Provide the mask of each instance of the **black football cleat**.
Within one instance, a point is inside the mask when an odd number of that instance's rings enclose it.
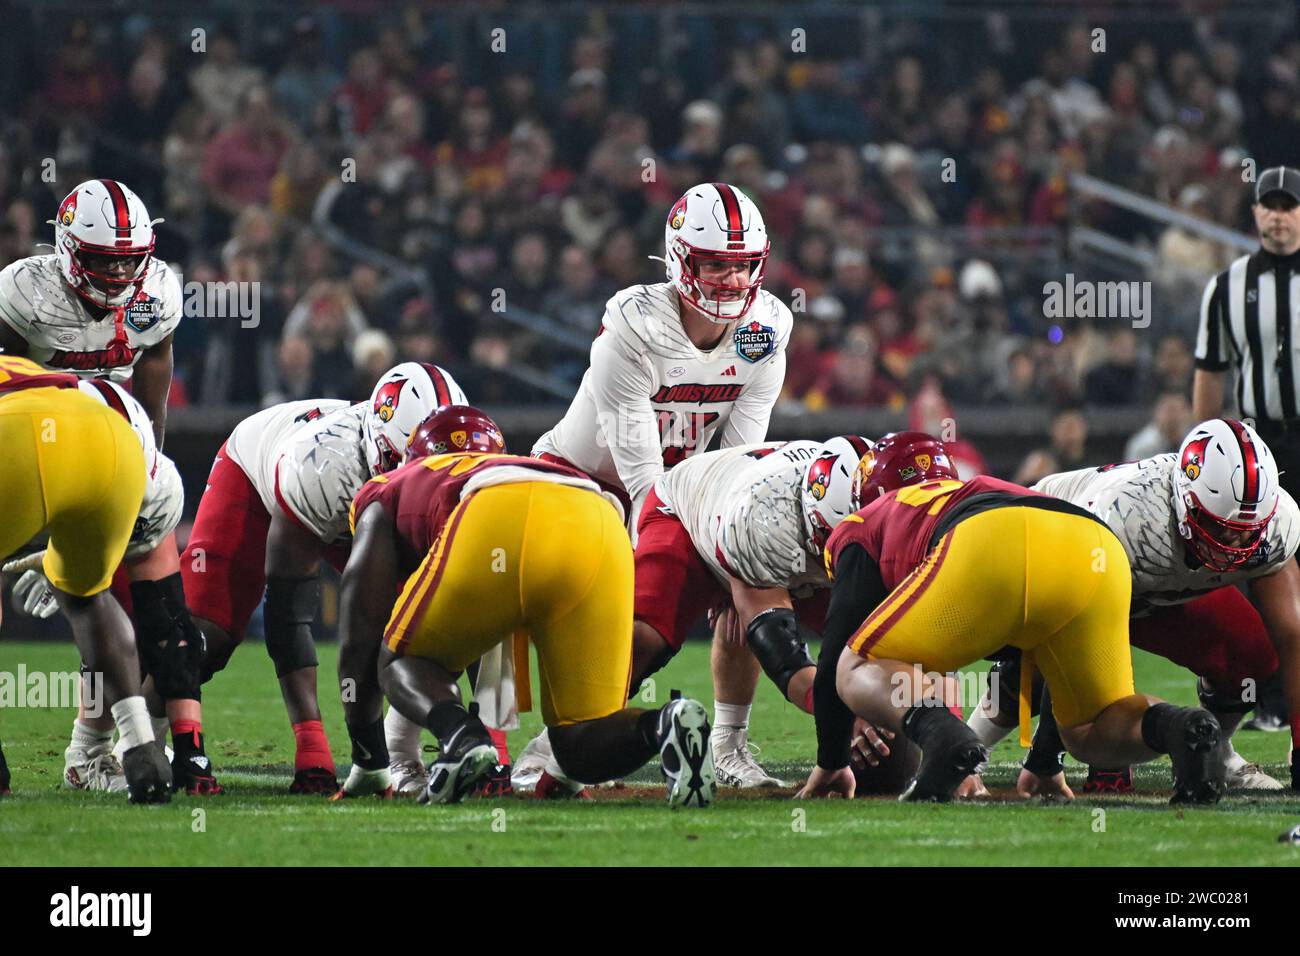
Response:
[[[671,702],[660,710],[658,721],[658,731],[662,774],[667,784],[667,801],[670,807],[710,807],[716,799],[718,786],[710,741],[710,726],[705,708],[696,700],[681,697],[675,690]]]
[[[1121,770],[1102,770],[1089,767],[1088,777],[1080,792],[1085,794],[1096,795],[1114,794],[1121,795],[1128,795],[1135,792],[1132,780],[1131,768],[1125,768]]]
[[[949,802],[958,786],[970,775],[982,772],[988,759],[988,749],[981,744],[977,735],[958,719],[938,726],[922,751],[920,766],[915,777],[899,797],[900,802]]]
[[[333,771],[320,767],[311,767],[297,771],[289,789],[291,795],[317,795],[330,796],[339,791],[339,784]]]
[[[1174,804],[1186,803],[1207,804],[1218,803],[1225,789],[1225,740],[1218,720],[1204,708],[1182,708],[1175,718],[1169,738],[1170,756],[1173,767],[1174,792],[1170,802]]]
[[[166,803],[170,801],[173,787],[172,772],[161,747],[152,741],[124,751],[121,762],[126,779],[129,801],[133,803]]]
[[[174,789],[192,796],[219,795],[223,790],[213,775],[211,762],[204,752],[202,733],[196,732],[174,736],[174,750],[172,763],[173,785]]]
[[[481,781],[471,795],[476,798],[491,798],[513,796],[514,792],[511,783],[511,765],[497,763]]]
[[[418,799],[419,803],[457,803],[476,790],[497,766],[498,754],[495,745],[474,710],[440,744],[439,756],[429,765],[428,781]]]

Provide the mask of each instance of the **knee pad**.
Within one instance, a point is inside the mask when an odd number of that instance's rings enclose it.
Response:
[[[797,672],[807,667],[815,666],[799,633],[798,623],[794,611],[788,608],[771,608],[759,613],[753,618],[746,630],[746,635],[749,645],[769,679],[786,695],[790,681]]]
[[[267,583],[264,613],[267,650],[275,666],[278,679],[298,670],[318,666],[311,629],[319,604],[319,578],[291,578],[271,577]]]
[[[146,672],[153,677],[156,690],[165,700],[199,699],[205,654],[205,639],[193,621],[185,602],[181,575],[177,573],[158,581],[137,581],[129,584],[140,655]]]

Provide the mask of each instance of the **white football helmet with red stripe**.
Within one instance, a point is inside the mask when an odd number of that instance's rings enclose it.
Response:
[[[69,286],[89,302],[101,307],[116,307],[128,303],[143,283],[148,273],[155,241],[153,226],[164,220],[151,220],[144,204],[134,192],[117,181],[104,179],[83,181],[62,201],[55,219],[51,221],[55,228],[55,249],[61,270]],[[110,259],[125,260],[125,269],[105,270]]]
[[[769,242],[762,216],[753,202],[741,191],[725,183],[708,183],[689,188],[670,210],[665,229],[666,264],[668,280],[691,306],[714,322],[726,324],[745,317],[760,291],[769,250]],[[747,262],[749,269],[748,284],[733,287],[702,279],[699,274],[700,259]],[[739,294],[725,299],[723,293],[734,288]]]
[[[1271,451],[1252,427],[1234,419],[1212,419],[1195,426],[1180,446],[1174,477],[1174,506],[1180,533],[1197,559],[1214,570],[1225,571],[1244,566],[1260,548],[1267,526],[1274,516],[1279,500],[1279,473]]]
[[[864,437],[855,435],[835,436],[822,445],[820,452],[806,465],[802,487],[802,498],[806,529],[816,551],[820,553],[834,528],[849,514],[854,511],[852,493],[855,473],[862,458],[872,450],[874,444]]]
[[[367,460],[372,475],[390,471],[400,464],[411,432],[436,409],[449,405],[470,405],[465,394],[449,373],[435,365],[418,362],[406,362],[395,366],[381,376],[371,394],[364,418],[364,443]]]

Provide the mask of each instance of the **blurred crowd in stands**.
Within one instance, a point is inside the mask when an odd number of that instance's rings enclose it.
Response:
[[[1066,19],[1019,24],[999,13],[948,22],[890,18],[869,62],[849,45],[834,19],[807,21],[806,53],[793,51],[787,19],[717,15],[666,21],[645,11],[570,16],[557,26],[537,17],[396,6],[365,16],[334,11],[258,13],[256,29],[211,24],[197,53],[188,18],[139,14],[114,33],[93,19],[45,20],[19,8],[0,60],[0,263],[41,251],[58,198],[81,178],[109,176],[125,180],[161,218],[159,251],[193,282],[260,282],[258,327],[211,315],[187,318],[176,335],[176,403],[261,404],[308,396],[363,397],[378,370],[399,359],[442,362],[479,401],[563,401],[580,379],[607,297],[627,284],[662,281],[663,217],[687,185],[721,178],[744,189],[762,208],[774,244],[765,287],[796,308],[785,401],[809,407],[908,407],[919,424],[958,404],[1050,405],[1062,410],[1039,457],[1066,468],[1080,460],[1085,405],[1152,407],[1153,422],[1133,440],[1134,454],[1175,447],[1185,428],[1198,291],[1233,255],[1215,243],[1175,227],[1161,232],[1103,205],[1082,210],[1086,219],[1153,250],[1157,286],[1182,287],[1194,306],[1143,331],[1118,320],[1050,322],[1042,317],[1042,281],[1061,278],[1068,173],[1085,172],[1232,229],[1250,229],[1243,163],[1295,162],[1300,132],[1300,39],[1274,33],[1245,40],[1218,34],[1207,18],[1144,27],[1134,18],[1107,29],[1102,53],[1089,26]],[[1052,275],[1024,266],[1025,251],[1055,250]],[[525,368],[546,377],[553,391],[538,395],[514,373]],[[41,180],[42,157],[57,160],[57,185]],[[501,24],[506,52],[492,53],[492,24]]]

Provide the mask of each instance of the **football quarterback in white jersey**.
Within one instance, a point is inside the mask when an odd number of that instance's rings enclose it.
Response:
[[[1259,685],[1277,675],[1293,709],[1300,703],[1300,571],[1294,559],[1300,544],[1300,509],[1280,484],[1272,453],[1251,426],[1235,420],[1214,419],[1195,426],[1178,451],[1133,462],[1046,476],[1034,488],[1087,509],[1103,519],[1123,544],[1132,568],[1131,644],[1174,661],[1196,672],[1202,705],[1213,712],[1229,736],[1255,701]],[[1057,766],[1052,734],[1040,733],[1019,785],[1024,793],[1070,793]],[[1281,784],[1228,748],[1227,783],[1233,789],[1281,789]],[[988,698],[969,722],[986,742],[998,740],[1015,723],[1014,715],[1001,714]],[[1085,792],[1130,791],[1128,771],[1091,768]],[[1249,581],[1253,602],[1235,587]]]
[[[679,649],[688,631],[707,611],[733,606],[725,631],[715,637],[714,643],[748,644],[762,669],[789,701],[809,713],[815,667],[799,634],[798,617],[815,632],[821,629],[829,580],[820,555],[831,529],[850,512],[851,476],[872,444],[861,436],[845,435],[824,443],[811,441],[746,445],[697,455],[658,478],[639,517],[635,577],[633,687],[667,663]],[[715,726],[711,740],[719,781],[737,787],[780,786],[782,782],[766,773],[753,757],[748,740],[748,720],[757,681],[757,667],[739,695],[716,703],[721,730]]]
[[[398,466],[410,431],[438,406],[468,403],[463,392],[446,370],[424,363],[406,362],[384,373],[367,401],[353,405],[329,400],[292,402],[266,409],[240,423],[219,450],[200,503],[182,569],[187,597],[208,644],[205,679],[223,668],[242,638],[254,612],[265,596],[264,619],[267,649],[275,665],[295,738],[295,772],[292,793],[332,793],[339,789],[316,698],[317,664],[311,630],[319,602],[318,571],[323,558],[341,570],[350,548],[349,510],[353,497],[368,479]],[[404,739],[390,740],[390,754],[418,756],[419,726],[403,722]]]
[[[123,558],[123,569],[112,590],[130,616],[149,681],[144,686],[152,709],[167,716],[155,718],[155,739],[161,744],[169,724],[174,742],[172,765],[174,787],[192,795],[221,793],[203,745],[199,683],[203,642],[185,604],[175,532],[183,511],[184,491],[176,465],[155,446],[153,428],[142,406],[124,388],[103,378],[81,381],[79,390],[124,415],[144,449],[146,484],[138,518]],[[83,667],[82,702],[65,755],[64,782],[74,789],[124,791],[126,784],[119,757],[112,747],[113,715],[88,713],[84,702],[98,699]],[[39,618],[51,617],[58,609],[52,588],[32,556],[8,562],[3,570],[22,572],[14,588],[14,600],[23,612]]]
[[[162,448],[173,363],[171,338],[183,312],[181,282],[167,264],[154,258],[154,224],[140,198],[120,182],[105,179],[82,182],[63,200],[52,223],[55,230],[54,253],[17,260],[0,271],[0,351],[28,357],[46,367],[86,377],[108,377],[119,383],[133,378],[132,392],[152,421],[156,444]]]
[[[706,183],[688,189],[669,211],[665,227],[666,282],[625,288],[609,300],[579,391],[561,421],[534,444],[533,455],[581,470],[622,499],[634,541],[637,517],[653,485],[666,470],[707,448],[718,434],[722,449],[765,441],[771,411],[784,383],[787,344],[793,324],[790,309],[761,287],[770,246],[759,208],[741,191],[725,183]],[[723,700],[736,693],[730,678],[734,670],[741,685],[756,665],[742,647],[743,660],[715,658],[715,696]],[[544,763],[547,745],[541,739],[516,766],[516,788],[532,787]]]
[[[785,348],[793,325],[790,309],[761,287],[769,245],[761,214],[747,196],[725,183],[694,186],[671,208],[665,229],[667,282],[629,287],[610,299],[591,353],[591,364],[566,415],[534,445],[533,454],[572,465],[620,492],[630,503],[627,517],[632,525],[652,485],[662,472],[704,448],[720,430],[722,448],[762,441],[785,375]]]

